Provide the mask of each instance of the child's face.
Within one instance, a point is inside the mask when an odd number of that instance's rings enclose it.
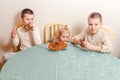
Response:
[[[33,24],[34,16],[33,14],[25,14],[23,18],[22,19],[24,25],[30,24],[28,25]]]
[[[69,33],[65,32],[63,32],[60,37],[60,40],[64,42],[65,42],[69,41],[70,35]]]
[[[88,25],[89,31],[93,34],[97,33],[97,32],[100,28],[102,25],[102,21],[101,23],[100,18],[89,18],[88,21]]]

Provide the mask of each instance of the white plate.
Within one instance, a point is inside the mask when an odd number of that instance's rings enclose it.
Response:
[[[47,50],[48,49],[51,50],[48,46],[49,46],[49,42],[47,45]]]

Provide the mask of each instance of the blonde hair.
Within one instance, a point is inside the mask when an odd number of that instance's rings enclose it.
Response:
[[[55,35],[56,38],[60,40],[60,35],[61,37],[62,33],[66,32],[70,34],[71,37],[71,30],[69,26],[67,25],[64,26],[57,31]]]

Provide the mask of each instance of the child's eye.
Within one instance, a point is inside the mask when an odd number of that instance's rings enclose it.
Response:
[[[89,24],[89,26],[92,26],[92,24]]]
[[[65,38],[65,36],[62,37]]]
[[[31,19],[26,19],[29,20]]]
[[[70,36],[66,37],[69,38],[69,37]]]
[[[99,24],[94,24],[97,25]]]
[[[31,20],[33,21],[33,17]]]

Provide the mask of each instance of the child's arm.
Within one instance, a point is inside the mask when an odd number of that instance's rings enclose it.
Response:
[[[85,29],[84,31],[83,31],[79,34],[72,38],[72,42],[76,44],[81,44],[82,40],[83,42],[85,37],[86,31]]]
[[[87,48],[87,49],[100,52],[102,50],[102,46],[96,45],[96,46],[89,43],[90,42],[84,41],[81,43],[82,47]]]
[[[105,34],[104,37],[104,41],[102,46],[101,44],[102,49],[101,52],[112,52],[113,48],[112,41],[111,43],[110,35],[109,34]]]
[[[39,27],[38,27],[34,25],[33,26],[33,31],[32,32],[35,45],[37,45],[41,44],[41,42],[40,31]]]
[[[23,26],[22,23],[19,23],[15,25],[12,30],[11,34],[11,38],[14,38],[16,36],[17,30],[18,28]]]
[[[102,52],[108,52],[108,53],[112,52],[113,48],[109,34],[105,34],[102,36],[103,40],[102,42],[101,40],[102,45],[93,45],[86,41],[83,41],[82,43],[83,47],[91,50]]]
[[[48,40],[47,41],[48,43],[57,41],[57,39],[58,38],[55,37],[51,38]]]
[[[20,42],[18,41],[20,41],[18,35],[18,33],[16,33],[16,35],[13,39],[13,48],[14,46],[13,51],[16,52],[18,51],[18,46]]]
[[[80,46],[82,41],[78,38],[74,38],[73,37],[72,42],[76,44],[80,44]]]

